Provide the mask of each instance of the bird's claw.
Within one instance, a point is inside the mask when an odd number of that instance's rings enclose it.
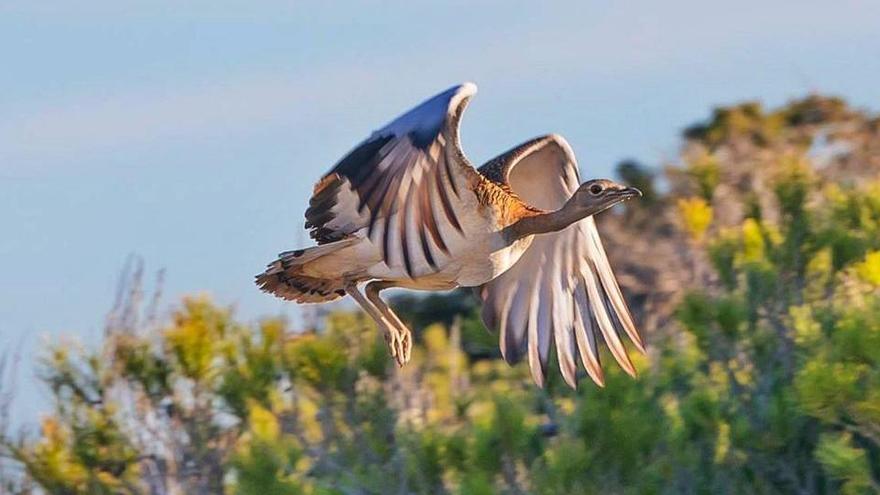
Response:
[[[389,348],[390,354],[396,361],[399,367],[402,367],[411,359],[412,341],[411,333],[409,331],[403,332],[391,329],[385,333],[385,340]]]

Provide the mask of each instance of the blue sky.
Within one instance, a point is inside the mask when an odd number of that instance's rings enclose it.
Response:
[[[847,0],[835,2],[777,1],[556,2],[539,8],[536,2],[244,2],[216,1],[38,2],[0,1],[0,350],[23,344],[27,356],[44,341],[66,336],[93,343],[112,300],[118,273],[129,253],[142,255],[149,271],[166,269],[166,303],[186,293],[207,292],[248,320],[272,313],[298,316],[297,309],[258,292],[251,279],[276,252],[293,247],[302,236],[302,214],[313,182],[353,145],[406,108],[455,83],[471,79],[481,87],[463,122],[463,145],[475,163],[539,133],[559,132],[571,141],[586,177],[608,176],[618,160],[631,157],[656,165],[675,158],[680,128],[706,116],[714,105],[756,98],[772,106],[812,91],[841,95],[860,107],[880,109],[880,2]],[[18,404],[23,414],[40,409],[41,395],[27,387]],[[27,361],[19,375],[27,383],[35,365]]]

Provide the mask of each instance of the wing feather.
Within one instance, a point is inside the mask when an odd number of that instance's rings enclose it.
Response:
[[[508,298],[506,308],[502,316],[501,346],[502,354],[509,363],[517,363],[525,353],[527,340],[527,325],[530,306],[528,300],[530,293],[527,286],[519,287],[511,286],[511,294]]]
[[[594,382],[600,386],[604,386],[604,374],[601,367],[596,334],[593,328],[592,318],[588,304],[584,283],[578,283],[576,287],[574,295],[575,309],[573,316],[575,325],[575,333],[578,344],[581,360],[588,374]]]
[[[600,292],[600,285],[591,262],[589,263],[592,269],[585,271],[585,279],[589,303],[591,307],[593,316],[595,317],[604,340],[608,346],[611,353],[620,366],[629,374],[635,377],[635,370],[627,354],[626,350],[615,329],[611,319],[604,304],[603,296]]]
[[[459,232],[463,231],[452,197],[458,197],[460,190],[469,179],[478,177],[461,150],[459,139],[459,122],[465,107],[476,91],[476,86],[468,82],[450,89],[424,102],[374,133],[336,164],[317,185],[306,214],[306,225],[312,237],[320,243],[335,241],[364,230],[367,236],[382,247],[382,257],[387,265],[402,266],[409,277],[435,272],[439,263],[438,257],[450,254],[446,237],[452,234],[439,228],[438,217],[441,210],[445,220]]]
[[[508,362],[516,362],[524,354],[519,351],[525,347],[533,380],[541,387],[545,383],[550,341],[554,341],[561,374],[568,385],[577,387],[577,361],[582,363],[591,379],[600,386],[605,384],[599,356],[600,337],[623,370],[634,376],[635,370],[620,335],[626,334],[638,350],[644,352],[643,344],[609,263],[593,218],[588,217],[559,232],[537,236],[515,265],[479,290],[484,306],[481,314],[486,325],[499,331],[502,354]],[[561,136],[549,135],[529,141],[490,161],[479,170],[483,175],[509,188],[527,203],[548,210],[561,207],[579,187],[577,163],[569,146]]]
[[[539,386],[543,386],[544,382],[545,371],[540,354],[539,345],[539,331],[538,327],[539,323],[538,315],[540,295],[540,286],[536,284],[531,288],[529,300],[526,306],[528,313],[528,318],[526,322],[527,328],[527,336],[528,362],[534,380]]]
[[[553,316],[553,326],[557,353],[557,357],[562,375],[567,384],[573,388],[577,388],[576,340],[573,327],[574,323],[570,318],[572,311],[572,304],[570,284],[565,283],[565,278],[558,278],[552,286],[553,290],[552,299],[554,307]],[[570,257],[567,252],[571,249],[571,235],[556,244],[556,250],[550,258],[551,263],[560,263],[560,273],[570,273]]]
[[[615,313],[618,317],[627,335],[640,352],[645,353],[646,351],[640,335],[635,326],[631,314],[612,269],[597,229],[593,224],[593,228],[588,230],[590,235],[589,246],[595,269],[598,274],[605,292]]]

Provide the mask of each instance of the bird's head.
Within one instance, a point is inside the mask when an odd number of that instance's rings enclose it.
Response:
[[[614,205],[634,197],[639,197],[643,195],[638,189],[622,185],[607,179],[595,179],[584,182],[576,191],[570,200],[584,216],[594,215],[603,211]]]
[[[638,189],[622,185],[606,179],[595,179],[581,184],[564,206],[556,210],[544,213],[526,217],[510,226],[511,230],[508,234],[512,239],[519,239],[529,235],[557,232],[582,219],[601,212],[620,202],[643,195]]]

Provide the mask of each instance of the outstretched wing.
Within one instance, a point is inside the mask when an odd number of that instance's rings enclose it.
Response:
[[[339,240],[362,230],[382,248],[384,261],[389,266],[402,264],[410,277],[418,268],[437,269],[437,257],[448,253],[446,236],[463,231],[454,206],[454,199],[466,184],[468,174],[477,175],[465,158],[459,144],[459,120],[469,100],[477,91],[473,83],[464,83],[434,96],[374,133],[346,156],[317,184],[305,215],[311,236],[320,244]]]
[[[577,387],[576,364],[579,356],[591,378],[599,385],[605,384],[599,360],[598,341],[602,338],[621,367],[631,375],[636,374],[617,329],[622,329],[640,351],[644,352],[643,345],[611,268],[593,219],[589,216],[559,232],[536,236],[516,265],[479,289],[483,301],[482,318],[487,327],[499,331],[501,352],[508,362],[515,363],[526,353],[533,378],[540,387],[544,385],[551,342],[555,343],[561,374],[570,386]],[[578,168],[571,148],[561,136],[549,135],[525,143],[492,160],[478,170],[488,178],[506,185],[526,202],[543,209],[558,209],[568,200],[579,186]]]

